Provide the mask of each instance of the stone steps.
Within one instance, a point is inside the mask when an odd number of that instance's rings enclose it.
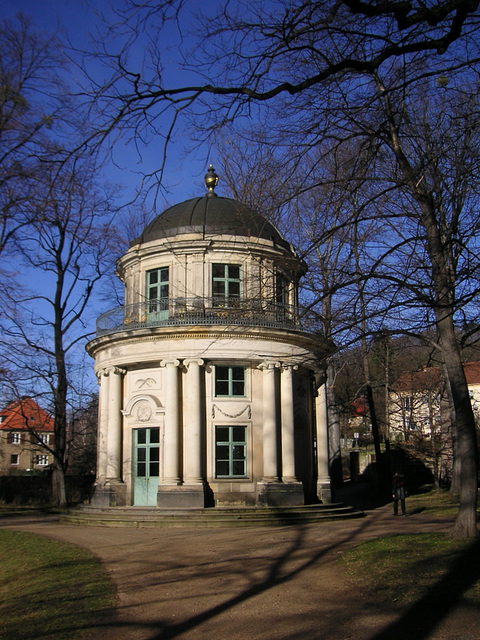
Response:
[[[363,512],[343,503],[320,504],[292,507],[223,507],[196,509],[163,509],[140,507],[116,507],[102,508],[83,505],[61,515],[62,520],[73,524],[97,526],[170,528],[175,527],[238,527],[261,526],[282,526],[306,524],[342,519],[363,517]]]

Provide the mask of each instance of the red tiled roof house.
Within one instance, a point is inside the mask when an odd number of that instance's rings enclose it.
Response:
[[[9,403],[6,408],[0,411],[0,475],[6,475],[26,471],[45,469],[53,463],[53,455],[51,451],[54,445],[54,425],[52,417],[31,398],[27,397]]]

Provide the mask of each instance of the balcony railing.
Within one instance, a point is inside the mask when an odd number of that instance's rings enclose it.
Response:
[[[306,329],[300,321],[298,308],[288,305],[279,304],[258,300],[252,300],[194,297],[196,298],[167,298],[121,306],[103,313],[97,320],[96,335],[101,336],[121,331],[126,331],[144,328],[167,326],[219,325],[252,326],[302,330],[311,331],[312,329]]]

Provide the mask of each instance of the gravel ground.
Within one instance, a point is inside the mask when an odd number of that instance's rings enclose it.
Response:
[[[365,511],[365,518],[304,526],[206,529],[144,529],[78,526],[61,523],[54,517],[21,517],[0,519],[0,526],[30,531],[85,547],[99,557],[118,588],[118,606],[114,615],[105,619],[101,627],[89,630],[85,636],[90,640],[163,640],[176,638],[190,640],[480,640],[480,611],[467,609],[452,602],[451,608],[438,607],[432,598],[409,609],[401,608],[395,603],[381,610],[369,601],[368,595],[358,591],[337,561],[339,555],[345,548],[380,535],[407,532],[450,531],[452,523],[431,518],[426,511],[403,518],[392,518],[390,505]]]

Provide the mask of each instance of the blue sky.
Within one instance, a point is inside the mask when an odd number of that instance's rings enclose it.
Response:
[[[108,11],[108,0],[0,0],[0,21],[7,19],[14,21],[16,14],[21,13],[32,19],[33,29],[49,33],[57,30],[64,31],[73,46],[83,49],[89,48],[89,34],[96,28],[98,11]],[[208,157],[207,152],[202,151],[195,157],[184,158],[184,152],[191,144],[187,136],[180,129],[175,136],[176,140],[171,149],[166,176],[166,186],[171,188],[157,202],[156,212],[160,213],[166,207],[189,198],[206,194],[203,179],[210,161],[215,163],[215,159]],[[138,156],[119,142],[115,154],[118,166],[111,165],[105,168],[105,176],[108,181],[122,186],[125,190],[120,200],[128,201],[140,183],[142,170],[151,171],[158,167],[163,152],[161,139],[157,140],[153,139],[143,155],[144,164],[139,163]],[[37,294],[51,295],[51,278],[43,272],[33,273],[23,266],[23,282],[28,286],[33,285]],[[115,300],[107,301],[98,297],[99,290],[92,300],[86,313],[83,318],[88,324],[88,330],[94,330],[96,317],[105,310],[115,306]],[[89,383],[94,384],[93,367],[88,366],[85,374]],[[83,344],[78,345],[79,357],[83,356]],[[50,307],[45,306],[45,314],[51,313]],[[40,308],[38,303],[36,309],[37,313]],[[15,269],[16,265],[11,264],[11,268]]]
[[[4,0],[0,5],[0,20],[13,18],[20,12],[31,18],[34,28],[48,32],[58,29],[65,32],[72,44],[80,49],[88,49],[90,36],[98,24],[98,13],[109,14],[111,3],[107,0]],[[157,211],[182,200],[204,194],[203,177],[210,161],[215,164],[215,157],[210,157],[207,148],[185,157],[185,151],[192,147],[189,138],[179,129],[175,136],[175,143],[170,150],[164,185],[166,189],[157,203]],[[106,169],[106,178],[113,182],[121,184],[126,188],[125,199],[129,198],[141,181],[142,170],[150,171],[158,166],[163,151],[161,138],[157,140],[153,139],[139,160],[132,151],[117,143],[115,150],[116,166],[112,165]]]

